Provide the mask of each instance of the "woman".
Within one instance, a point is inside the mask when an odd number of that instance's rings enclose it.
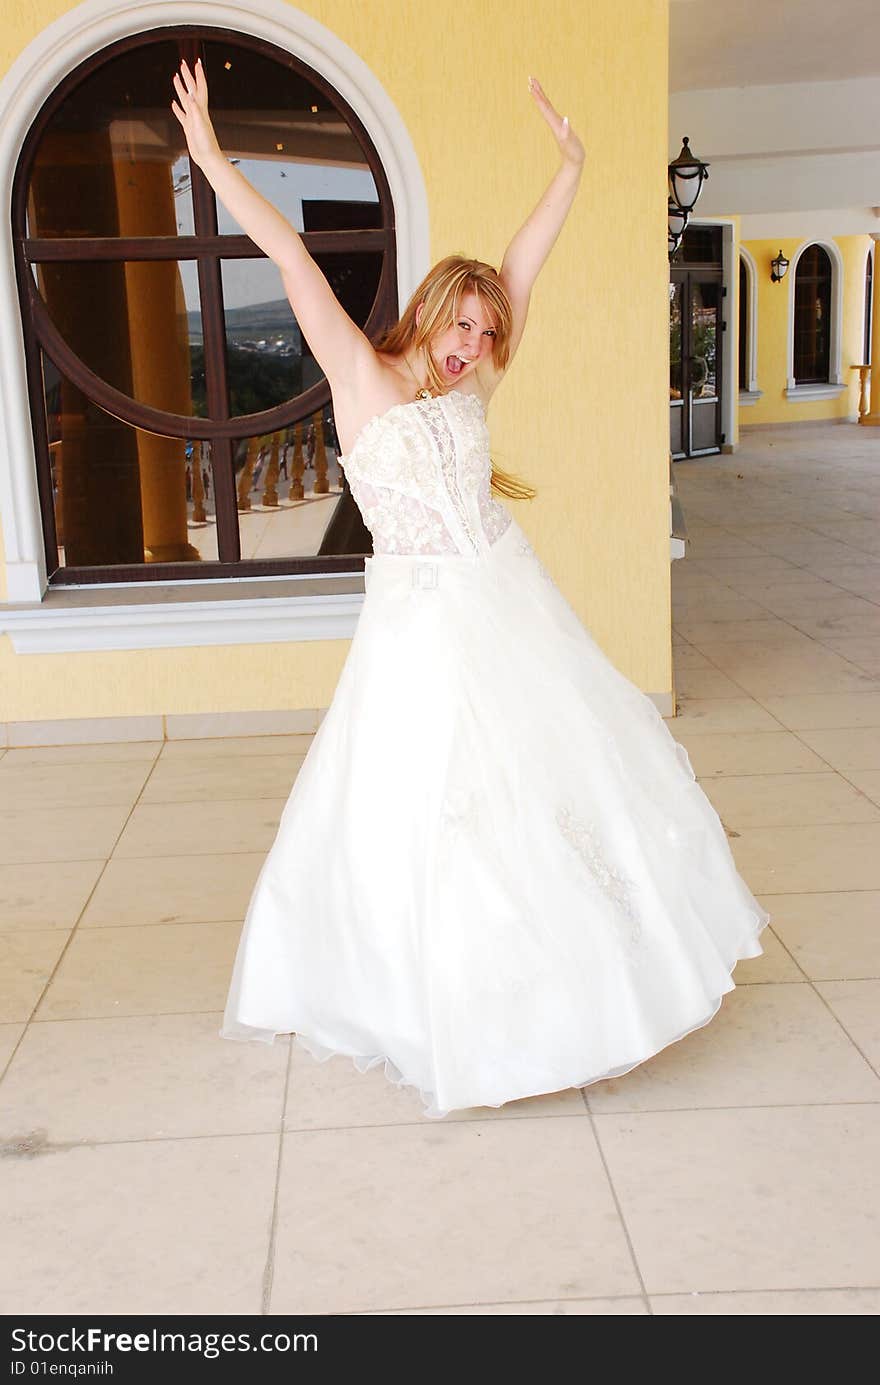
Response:
[[[333,698],[299,774],[252,897],[240,942],[221,1035],[269,1042],[288,1032],[317,1059],[345,1053],[362,1070],[381,1062],[390,1081],[417,1089],[429,1118],[619,1076],[711,1019],[733,984],[731,972],[739,958],[760,955],[759,933],[770,919],[736,871],[723,827],[654,704],[612,666],[545,571],[519,525],[490,489],[516,498],[534,492],[491,465],[484,410],[520,344],[533,283],[561,229],[578,187],[584,155],[580,141],[532,78],[529,91],[558,143],[561,163],[539,204],[510,243],[500,270],[452,256],[428,273],[396,326],[376,348],[349,319],[292,227],[223,157],[210,124],[205,73],[183,65],[174,79],[176,112],[192,156],[237,221],[278,265],[299,324],[330,384],[343,467],[374,542],[365,566],[365,603]]]

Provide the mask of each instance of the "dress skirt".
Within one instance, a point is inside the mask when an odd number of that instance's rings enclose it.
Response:
[[[588,1084],[623,1074],[712,1019],[732,983],[737,960],[762,954],[759,935],[770,918],[737,872],[722,823],[653,702],[611,664],[541,564],[514,519],[483,554],[421,557],[381,554],[366,559],[364,604],[333,698],[299,772],[250,902],[240,940],[221,1035],[266,1041],[288,1032],[317,1059],[347,1054],[361,1071],[381,1063],[390,1082],[416,1088],[428,1118]]]

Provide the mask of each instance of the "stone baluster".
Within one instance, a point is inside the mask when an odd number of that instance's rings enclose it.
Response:
[[[279,501],[277,487],[280,467],[279,456],[281,435],[278,431],[271,436],[270,445],[270,456],[266,471],[262,504],[268,508],[279,508]]]
[[[260,451],[261,438],[257,436],[249,440],[245,464],[239,476],[237,492],[237,508],[240,513],[250,511],[251,507],[250,493],[253,477]]]
[[[207,517],[205,505],[205,492],[203,474],[203,443],[194,441],[192,445],[191,468],[192,514],[192,523],[203,524],[207,523]]]
[[[290,500],[304,500],[304,488],[303,483],[304,465],[302,424],[298,422],[294,427],[294,447],[289,495]]]
[[[324,429],[323,412],[319,410],[313,415],[314,437],[314,467],[315,471],[314,494],[325,494],[329,492],[328,469]]]

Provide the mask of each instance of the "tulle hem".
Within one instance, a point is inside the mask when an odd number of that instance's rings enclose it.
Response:
[[[530,1089],[512,1093],[495,1102],[485,1100],[441,1108],[437,1104],[434,1092],[409,1079],[388,1054],[361,1055],[325,1045],[299,1031],[278,1031],[264,1030],[235,1021],[227,1022],[219,1031],[220,1037],[241,1042],[255,1041],[272,1044],[280,1033],[289,1033],[294,1042],[318,1062],[323,1063],[334,1057],[348,1057],[361,1075],[383,1063],[385,1079],[394,1087],[412,1089],[423,1103],[422,1117],[438,1121],[459,1110],[499,1109],[515,1101],[570,1090],[582,1090],[599,1082],[622,1077],[711,1022],[720,1009],[725,995],[734,990],[733,971],[740,961],[765,955],[759,939],[772,916],[764,909],[752,920],[752,932],[736,949],[733,961],[728,964],[730,983],[715,1000],[712,1008],[703,1018],[638,1058],[584,1079],[558,1087]]]

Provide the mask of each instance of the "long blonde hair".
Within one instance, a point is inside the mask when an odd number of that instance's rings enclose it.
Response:
[[[496,270],[489,264],[453,254],[438,262],[428,273],[412,295],[398,322],[387,331],[375,345],[377,349],[394,356],[403,355],[412,347],[421,354],[428,383],[439,394],[447,391],[429,349],[430,340],[455,322],[463,292],[473,291],[493,316],[495,332],[492,348],[492,358],[496,369],[503,370],[509,361],[513,316],[510,300]],[[499,468],[492,462],[491,484],[494,489],[512,499],[533,499],[537,493],[535,489],[514,475]],[[425,305],[417,323],[417,310],[420,304]]]

